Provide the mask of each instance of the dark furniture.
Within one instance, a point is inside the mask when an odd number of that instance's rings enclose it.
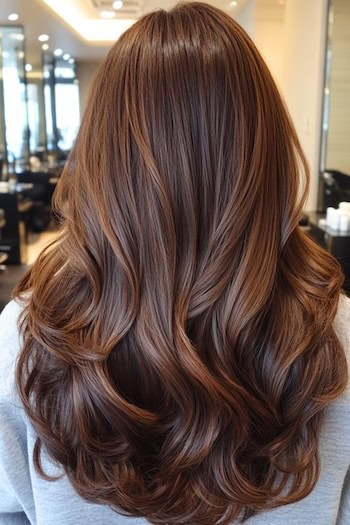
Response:
[[[27,196],[32,202],[32,206],[28,216],[28,228],[33,231],[38,232],[44,231],[49,224],[51,217],[51,202],[53,190],[53,186],[49,183],[50,174],[46,172],[39,172],[26,171],[16,174],[18,183],[31,184],[33,188],[27,192]]]
[[[322,174],[323,199],[323,203],[322,207],[323,211],[326,211],[327,207],[333,207],[338,208],[339,203],[343,201],[350,201],[350,175],[336,170],[326,169]]]
[[[18,282],[25,274],[29,267],[25,265],[13,265],[15,266],[8,265],[4,270],[0,272],[0,313],[2,310],[11,299],[11,295],[14,288]]]
[[[7,264],[25,264],[27,261],[27,217],[32,205],[31,200],[27,198],[24,191],[0,191],[0,208],[4,210],[6,218],[6,223],[2,230],[2,235],[0,241],[0,252],[7,254]]]
[[[350,292],[350,232],[346,233],[337,232],[324,225],[319,225],[319,220],[325,218],[325,214],[315,212],[308,214],[309,218],[307,230],[309,235],[319,244],[329,251],[339,262],[341,264],[345,277],[344,289],[348,292]]]
[[[0,251],[0,271],[4,270],[6,268],[4,265],[8,257],[7,253],[3,252]],[[1,231],[4,227],[6,224],[5,213],[3,209],[0,209],[0,241],[1,239]]]

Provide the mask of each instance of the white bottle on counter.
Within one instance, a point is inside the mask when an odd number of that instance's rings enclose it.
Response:
[[[332,230],[339,231],[343,233],[347,233],[350,229],[350,203],[346,202],[341,202],[338,209],[331,207],[327,207],[326,218],[326,226]]]
[[[340,216],[339,224],[339,228],[341,232],[346,233],[349,231],[350,218],[349,217],[347,214],[342,213]],[[343,211],[342,209],[341,211]]]
[[[347,202],[343,201],[339,203],[339,209],[343,211],[347,211],[345,212],[350,213],[350,202]]]

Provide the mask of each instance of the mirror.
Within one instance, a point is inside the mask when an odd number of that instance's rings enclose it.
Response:
[[[320,210],[325,210],[328,206],[337,207],[340,201],[350,201],[350,110],[349,106],[350,94],[350,10],[350,2],[346,0],[331,0],[329,5],[328,38],[326,54],[326,65],[324,95],[322,136],[321,145],[319,197],[318,203]]]
[[[71,149],[75,140],[80,123],[79,100],[79,86],[76,74],[75,60],[68,54],[57,57],[48,52],[43,52],[43,59],[44,94],[46,123],[47,145],[48,151],[67,151]]]
[[[80,122],[79,101],[79,85],[76,77],[75,62],[67,53],[61,57],[57,58],[55,62],[54,74],[55,78],[55,105],[57,133],[57,145],[58,149],[66,151],[71,149],[77,134]]]
[[[5,131],[0,139],[0,143],[8,162],[21,166],[27,164],[29,157],[29,135],[26,92],[24,39],[23,27],[3,26],[0,30],[1,54],[2,58],[1,63],[1,100],[0,105],[5,109],[2,109],[3,113],[0,117],[3,121]]]
[[[43,52],[42,62],[43,64],[43,73],[44,95],[45,116],[47,148],[48,151],[55,151],[57,148],[57,142],[55,130],[56,130],[55,111],[55,92],[54,61],[54,55],[48,52]]]
[[[27,97],[28,119],[30,134],[29,144],[30,150],[30,154],[35,156],[42,157],[46,149],[46,137],[45,114],[44,102],[43,79],[43,74],[41,64],[35,64],[34,66],[30,65],[30,69],[28,68],[26,73],[27,83]]]

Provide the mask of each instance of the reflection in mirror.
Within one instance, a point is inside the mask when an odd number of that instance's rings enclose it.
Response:
[[[57,151],[55,150],[67,151],[71,149],[75,140],[80,123],[79,100],[79,87],[76,75],[75,60],[68,55],[61,57],[56,57],[52,54],[48,52],[43,52],[43,59],[44,94],[46,123],[47,147],[48,151]]]
[[[77,134],[80,122],[79,103],[79,86],[76,78],[75,61],[68,56],[68,59],[62,58],[56,58],[54,71],[55,77],[55,104],[56,114],[57,136],[57,145],[60,150],[66,151],[71,149]]]
[[[31,155],[42,156],[46,148],[45,114],[44,107],[44,100],[43,89],[42,72],[37,69],[27,73],[27,92],[28,114],[28,118],[30,133],[30,151]]]
[[[324,97],[323,126],[322,133],[322,146],[320,168],[319,208],[323,210],[331,206],[337,208],[340,201],[350,201],[350,110],[349,106],[350,94],[350,11],[350,0],[331,0],[329,11],[329,20]]]
[[[3,170],[4,162],[6,158],[5,132],[5,121],[4,110],[2,100],[3,102],[3,92],[2,69],[2,49],[1,45],[2,43],[0,37],[0,180],[4,179],[3,178]]]
[[[43,74],[44,94],[45,116],[46,129],[47,149],[49,151],[57,150],[57,143],[55,129],[56,129],[55,114],[55,110],[54,87],[55,83],[54,72],[54,57],[51,53],[43,52]]]
[[[26,98],[26,88],[24,66],[25,62],[24,43],[25,36],[22,27],[0,27],[0,35],[2,55],[2,92],[4,112],[5,134],[5,153],[8,161],[14,164],[20,165],[24,165],[28,162],[29,156],[29,137],[28,120]]]

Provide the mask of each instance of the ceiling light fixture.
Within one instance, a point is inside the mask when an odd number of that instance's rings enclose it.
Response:
[[[13,13],[9,15],[8,18],[9,21],[17,21],[19,17],[20,16],[16,13]]]
[[[41,34],[40,36],[39,34],[38,40],[41,42],[45,42],[49,40],[49,36],[46,34]]]
[[[99,12],[101,17],[106,19],[110,19],[115,17],[115,13],[112,11],[103,10]]]
[[[42,45],[42,49],[43,51],[47,51],[49,49],[49,45],[45,43],[45,44]]]
[[[239,3],[235,0],[230,2],[230,7],[236,7],[238,4]]]
[[[122,8],[123,6],[123,1],[121,0],[115,0],[113,3],[113,9],[118,10]]]
[[[86,18],[86,14],[83,5],[87,2],[68,0],[40,0],[44,3],[67,23],[84,40],[89,42],[110,43],[114,43],[119,37],[123,33],[135,23],[135,19],[130,17],[126,18],[117,17],[117,12],[115,12],[116,16],[112,19],[107,20],[100,17],[98,10],[95,18]],[[108,0],[111,7],[113,0]]]
[[[67,61],[71,64],[74,64],[74,60],[75,59],[71,58]]]
[[[69,60],[70,56],[70,54],[69,53],[65,53],[63,56],[64,61],[65,60]]]
[[[56,57],[60,57],[61,56],[63,52],[61,48],[58,48],[54,50],[54,54]]]
[[[27,63],[26,65],[25,63],[25,71],[28,72],[32,71],[33,68],[31,64]]]

